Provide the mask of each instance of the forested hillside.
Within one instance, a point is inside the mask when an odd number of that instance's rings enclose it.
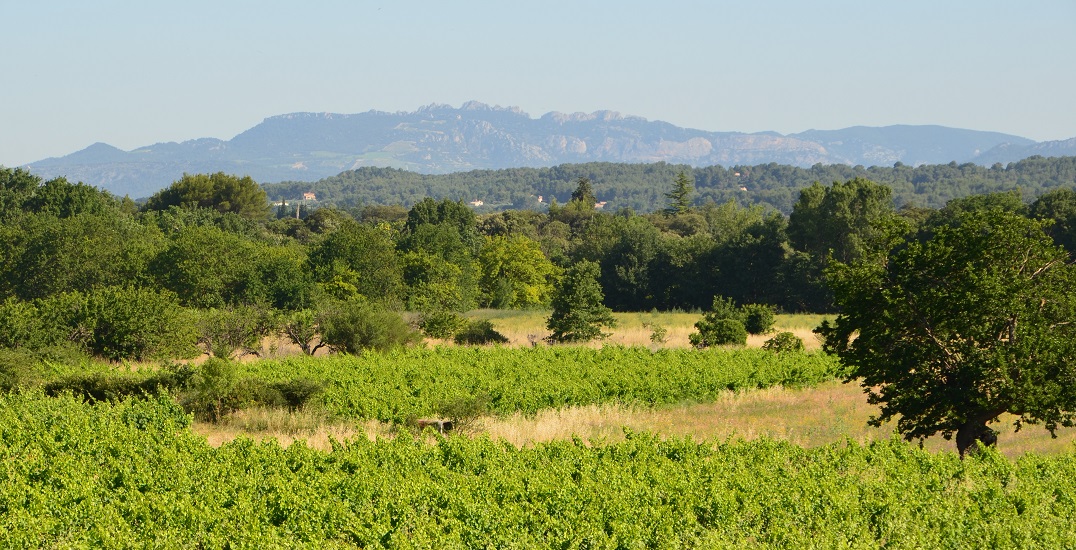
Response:
[[[349,207],[374,204],[411,206],[426,197],[483,202],[483,210],[542,209],[554,198],[561,203],[567,202],[579,176],[591,180],[597,198],[609,210],[630,209],[642,213],[653,212],[664,207],[663,195],[679,171],[685,171],[693,178],[696,191],[692,204],[719,203],[735,200],[742,205],[766,205],[789,215],[802,189],[817,181],[824,184],[861,177],[890,187],[895,206],[941,208],[951,199],[979,194],[1018,190],[1023,200],[1030,200],[1055,188],[1076,185],[1076,157],[1033,157],[1014,163],[985,167],[970,163],[909,166],[897,162],[893,167],[869,167],[832,164],[802,168],[774,163],[751,166],[712,166],[700,168],[665,163],[643,164],[607,163],[566,164],[548,168],[519,168],[430,175],[389,168],[361,168],[315,182],[284,182],[264,186],[272,201],[301,199],[304,192],[313,191],[322,204]]]

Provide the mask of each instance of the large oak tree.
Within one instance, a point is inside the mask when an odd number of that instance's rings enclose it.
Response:
[[[828,349],[835,351],[850,368],[849,379],[861,381],[870,403],[881,405],[880,413],[870,421],[875,425],[896,418],[898,430],[908,439],[920,439],[939,433],[948,439],[954,435],[961,456],[979,441],[989,445],[996,441],[996,432],[987,426],[1005,412],[1016,416],[1016,425],[1042,423],[1051,433],[1059,426],[1072,426],[1076,415],[1076,271],[1067,254],[1043,232],[1044,223],[999,210],[958,215],[951,225],[938,227],[896,247],[886,255],[849,264],[834,264],[827,272],[840,312],[834,326],[822,326]]]

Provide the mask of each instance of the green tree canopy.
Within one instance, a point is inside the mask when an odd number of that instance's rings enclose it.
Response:
[[[592,209],[597,201],[591,181],[588,177],[582,176],[576,180],[577,188],[572,192],[570,202],[580,203],[584,207]]]
[[[1043,232],[1044,223],[999,210],[969,212],[958,217],[959,225],[941,227],[891,251],[884,259],[834,265],[827,271],[840,312],[834,325],[820,327],[828,350],[835,351],[850,369],[849,380],[860,380],[871,403],[881,405],[880,413],[870,421],[876,425],[896,417],[898,429],[910,440],[940,433],[948,439],[955,434],[958,451],[963,455],[977,440],[990,445],[997,434],[986,425],[1007,412],[1018,416],[1017,425],[1043,423],[1048,430],[1073,425],[1076,404],[1076,271],[1065,252]]]
[[[179,180],[152,196],[145,205],[145,210],[165,210],[172,206],[211,208],[221,212],[232,212],[250,219],[265,219],[269,214],[269,206],[265,191],[249,176],[239,177],[220,172],[213,174],[186,174]]]
[[[600,328],[616,326],[610,309],[603,305],[603,294],[599,282],[600,268],[597,263],[589,261],[580,261],[569,267],[564,275],[555,287],[552,302],[553,310],[546,327],[553,332],[549,339],[554,342],[584,342],[599,338],[605,338]]]
[[[664,195],[666,199],[666,206],[663,212],[668,215],[681,214],[686,212],[690,209],[692,201],[692,196],[694,189],[693,183],[685,171],[680,171],[674,181],[672,190]]]
[[[556,269],[542,252],[538,242],[522,235],[515,235],[510,237],[500,236],[488,238],[478,257],[483,304],[489,306],[503,308],[522,308],[548,305],[552,293],[552,283]]]

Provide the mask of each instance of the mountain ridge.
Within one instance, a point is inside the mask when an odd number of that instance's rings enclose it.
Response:
[[[897,125],[881,127],[856,126],[839,130],[809,130],[799,133],[710,131],[684,127],[609,110],[568,113],[553,111],[534,118],[519,108],[468,101],[458,108],[434,102],[412,111],[391,112],[372,110],[360,113],[297,112],[271,116],[229,140],[210,138],[147,145],[126,152],[101,142],[68,155],[33,162],[26,166],[41,177],[66,176],[123,195],[146,197],[185,174],[223,171],[250,176],[259,182],[313,181],[365,166],[394,167],[427,174],[520,167],[546,167],[568,163],[605,162],[653,163],[664,162],[701,166],[776,163],[804,167],[816,164],[878,165],[947,163],[951,161],[983,163],[1010,162],[1047,151],[1052,155],[1076,155],[1076,139],[1039,143],[1016,135],[934,126]]]

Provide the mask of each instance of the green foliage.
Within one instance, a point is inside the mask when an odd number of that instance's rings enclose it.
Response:
[[[543,253],[538,242],[523,235],[487,237],[477,257],[483,306],[511,309],[537,307],[549,304],[557,269]]]
[[[87,295],[75,292],[56,295],[46,299],[27,302],[10,299],[0,304],[0,347],[29,350],[34,352],[74,346],[108,360],[172,358],[190,357],[194,352],[195,335],[188,321],[187,314],[173,293],[146,288],[110,287],[97,287]]]
[[[771,331],[775,320],[775,312],[772,306],[757,304],[746,304],[738,308],[730,297],[715,296],[709,311],[704,314],[703,318],[695,324],[696,332],[689,335],[689,341],[693,346],[701,348],[717,345],[746,345],[747,334],[764,334]]]
[[[692,345],[698,348],[727,345],[745,346],[747,338],[747,332],[742,321],[735,319],[725,318],[709,320],[705,318],[695,323],[696,332],[689,335],[689,340]]]
[[[802,352],[804,349],[804,341],[791,332],[779,332],[763,344],[762,349],[779,353]]]
[[[474,345],[505,344],[509,342],[508,338],[496,330],[491,322],[487,320],[471,320],[461,329],[456,332],[453,338],[454,342],[458,345]]]
[[[994,433],[986,426],[1005,411],[1018,415],[1018,423],[1043,423],[1048,430],[1073,425],[1076,413],[1076,355],[1076,293],[1076,266],[1067,263],[1068,254],[1043,233],[1044,224],[999,210],[962,214],[956,226],[943,226],[891,251],[883,261],[835,265],[829,272],[840,313],[834,325],[820,328],[827,347],[852,369],[849,379],[860,379],[872,403],[882,405],[874,424],[896,417],[898,428],[909,440],[939,433],[948,438],[955,434],[961,455],[978,440],[990,444]]]
[[[398,313],[387,310],[362,300],[351,300],[330,305],[321,313],[319,321],[323,341],[335,351],[353,354],[366,350],[378,350],[382,351],[414,344],[421,340],[421,334],[410,327]]]
[[[86,292],[96,286],[114,286],[137,285],[143,281],[146,265],[157,251],[160,235],[155,230],[138,225],[123,216],[114,213],[100,215],[82,214],[67,218],[59,218],[49,215],[24,216],[18,224],[0,227],[0,236],[5,244],[4,254],[0,255],[0,296],[16,296],[26,301],[72,291]]]
[[[322,399],[329,414],[360,420],[372,419],[399,424],[436,414],[437,408],[445,399],[488,396],[490,413],[499,415],[534,414],[545,409],[611,403],[645,406],[693,401],[710,402],[730,390],[738,391],[781,385],[788,387],[809,386],[841,375],[838,359],[822,353],[793,353],[776,355],[759,349],[724,349],[706,350],[666,348],[655,351],[642,347],[605,346],[598,350],[584,346],[482,347],[451,346],[430,348],[412,347],[384,353],[366,352],[356,355],[336,355],[328,357],[298,357],[277,361],[263,360],[240,364],[243,375],[270,383],[291,378],[304,378],[323,381],[326,386]]]
[[[800,198],[789,217],[788,233],[791,243],[796,249],[809,252],[817,259],[824,260],[829,254],[836,260],[845,263],[865,257],[873,251],[889,244],[892,224],[897,222],[889,187],[858,177],[845,182],[835,182],[827,188],[817,183],[801,191]]]
[[[422,313],[419,323],[420,328],[425,335],[432,338],[445,339],[451,338],[458,332],[468,325],[467,319],[455,312],[441,310]]]
[[[84,312],[75,328],[81,327],[88,331],[85,345],[92,354],[112,360],[131,359],[137,360],[191,357],[195,338],[186,314],[174,293],[150,289],[126,287],[104,287],[95,289],[86,296],[86,303]]]
[[[320,328],[318,316],[314,310],[305,309],[286,314],[281,323],[281,331],[294,343],[299,346],[304,355],[311,355],[326,344],[319,339]]]
[[[1030,216],[1036,219],[1045,220],[1052,220],[1052,224],[1046,228],[1046,232],[1052,237],[1055,243],[1065,248],[1069,253],[1071,257],[1076,258],[1076,190],[1069,188],[1059,188],[1044,194],[1034,201],[1029,208]]]
[[[343,224],[338,230],[328,234],[311,246],[308,253],[310,265],[314,278],[332,296],[338,299],[346,299],[360,296],[369,299],[392,301],[401,299],[404,286],[401,262],[396,250],[391,230],[383,227],[375,227],[352,222]]]
[[[119,206],[119,201],[106,191],[100,190],[92,186],[81,183],[71,184],[65,178],[61,177],[46,181],[35,189],[31,193],[23,204],[22,209],[30,212],[47,214],[61,218],[71,217],[80,214],[102,215],[115,211]]]
[[[929,548],[1066,548],[1076,536],[1073,525],[1076,459],[1070,454],[1048,457],[1029,455],[1012,462],[991,452],[961,462],[950,454],[932,454],[893,440],[864,445],[843,442],[810,450],[773,440],[700,442],[633,433],[616,443],[548,442],[519,448],[486,438],[448,437],[426,444],[404,435],[375,441],[362,437],[335,444],[332,452],[241,438],[216,448],[186,428],[190,419],[165,398],[88,404],[69,397],[47,398],[31,393],[0,396],[0,432],[6,435],[0,453],[4,483],[0,488],[0,546],[11,548],[39,547],[43,541],[67,547],[238,547],[641,548],[864,547]]]
[[[257,255],[257,246],[250,240],[212,226],[193,226],[182,229],[172,237],[170,243],[151,263],[150,268],[159,285],[176,293],[188,307],[215,308],[252,301],[254,292],[251,285],[259,279],[254,261]]]
[[[596,202],[597,198],[593,190],[593,186],[589,178],[585,176],[580,176],[576,181],[576,188],[571,195],[570,203],[576,203],[584,209],[593,209]]]
[[[442,401],[435,409],[435,415],[441,418],[452,421],[454,431],[466,431],[474,427],[480,417],[489,413],[490,400],[488,395],[482,395],[474,396],[468,395]]]
[[[443,257],[420,250],[405,252],[401,258],[403,266],[403,280],[407,287],[407,304],[409,309],[414,311],[439,310],[461,311],[469,309],[472,304],[471,296],[474,292],[470,274],[465,274],[458,264],[447,261]]]
[[[198,333],[198,343],[205,353],[221,359],[229,359],[238,352],[240,356],[247,354],[257,354],[262,339],[276,331],[280,322],[272,312],[262,307],[252,306],[237,306],[203,310],[197,313],[196,322]]]
[[[775,320],[776,313],[773,306],[761,304],[745,304],[739,309],[739,314],[742,319],[743,324],[748,333],[753,335],[766,334],[772,331]]]
[[[0,166],[0,221],[4,221],[21,216],[24,210],[23,205],[33,192],[41,183],[41,179],[23,168],[9,168]]]
[[[239,177],[218,172],[214,174],[185,174],[181,179],[150,197],[144,208],[153,211],[166,210],[170,207],[176,206],[184,208],[211,208],[219,212],[231,212],[249,219],[266,219],[269,214],[269,205],[265,191],[248,176]]]
[[[684,171],[680,171],[677,175],[673,183],[673,189],[664,195],[666,199],[666,206],[663,212],[667,215],[671,215],[684,214],[690,209],[692,201],[692,195],[694,188],[691,180]]]
[[[569,342],[585,342],[598,338],[603,338],[607,335],[601,332],[601,328],[615,326],[615,320],[610,309],[603,305],[603,294],[598,279],[601,271],[597,263],[582,260],[568,268],[564,275],[556,285],[552,302],[553,310],[547,324],[547,328],[552,331],[550,338],[552,342],[564,343]]]
[[[326,382],[316,380],[309,378],[295,378],[288,380],[274,383],[269,385],[272,390],[279,393],[284,402],[288,408],[294,411],[302,408],[313,401],[313,399],[322,394],[326,387]]]
[[[66,375],[50,381],[42,386],[46,395],[55,396],[69,393],[87,402],[115,402],[130,398],[145,398],[149,396],[161,394],[176,394],[189,388],[197,373],[197,369],[184,365],[174,365],[157,371],[147,372],[100,371],[93,370]]]
[[[668,331],[666,327],[656,324],[646,325],[651,329],[651,333],[649,339],[652,343],[658,345],[667,343],[667,337]]]
[[[40,360],[35,353],[27,349],[21,348],[0,347],[0,392],[6,392],[22,388],[36,386],[42,378],[42,370],[39,364]]]
[[[316,191],[320,202],[343,207],[378,205],[413,205],[426,198],[478,197],[490,205],[512,205],[512,196],[544,196],[546,203],[567,203],[580,177],[586,177],[610,199],[609,208],[628,208],[641,213],[657,212],[667,205],[666,197],[654,191],[684,172],[695,184],[695,204],[723,204],[733,200],[789,214],[801,190],[817,182],[847,181],[859,176],[892,188],[895,207],[911,204],[937,209],[955,197],[1020,189],[1027,198],[1076,182],[1076,156],[1050,158],[1033,157],[1004,166],[986,167],[968,163],[880,166],[863,167],[838,164],[819,164],[806,168],[771,163],[755,165],[693,167],[662,162],[645,164],[605,163],[564,164],[546,168],[516,168],[462,172],[433,175],[388,168],[364,167],[314,182],[287,182],[265,186],[271,197],[291,200],[310,190]]]

